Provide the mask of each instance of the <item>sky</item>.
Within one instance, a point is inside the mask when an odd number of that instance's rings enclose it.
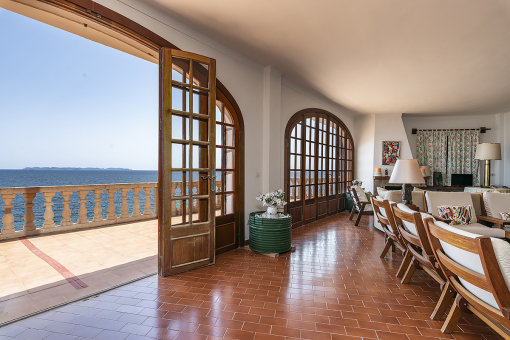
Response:
[[[0,169],[20,169],[26,167],[71,167],[128,168],[136,170],[158,170],[158,65],[97,43],[40,22],[0,8]]]

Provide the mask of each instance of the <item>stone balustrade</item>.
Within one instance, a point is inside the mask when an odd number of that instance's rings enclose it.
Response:
[[[127,184],[112,184],[63,186],[0,188],[0,197],[4,203],[1,224],[0,240],[36,235],[53,232],[67,231],[157,218],[158,214],[158,190],[157,183],[129,183]],[[25,199],[24,210],[24,223],[21,230],[15,227],[15,218],[13,201],[21,197]],[[36,196],[39,198],[41,220],[44,220],[40,226],[36,226],[36,218],[34,210]],[[56,217],[54,204],[63,205]],[[72,203],[71,196],[78,194],[79,200]],[[153,189],[153,210],[149,195]],[[60,203],[56,194],[60,194],[63,199]],[[144,200],[143,209],[140,203],[141,196]],[[123,200],[121,204],[115,204],[119,199]],[[87,204],[91,207],[87,210]]]

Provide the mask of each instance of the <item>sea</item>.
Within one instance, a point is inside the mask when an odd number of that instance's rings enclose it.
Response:
[[[0,170],[0,188],[11,187],[55,186],[68,185],[111,184],[120,183],[149,183],[158,181],[158,171],[124,170]],[[16,231],[22,230],[24,222],[25,200],[22,194],[17,194],[13,202],[14,227]],[[34,206],[35,223],[37,228],[41,228],[44,221],[45,199],[39,192],[33,200]],[[59,226],[62,219],[63,197],[58,191],[53,199],[54,224]],[[71,218],[76,224],[80,206],[78,193],[74,192],[70,198]],[[88,192],[86,205],[88,218],[92,221],[95,204],[93,192]],[[108,214],[107,208],[109,203],[107,194],[105,190],[101,196],[102,215],[104,219]],[[121,214],[122,194],[117,190],[114,201],[117,217]],[[128,212],[133,214],[134,193],[131,189],[127,194]],[[147,196],[143,189],[140,193],[140,206],[143,213]],[[1,221],[4,214],[4,203],[0,196],[0,228],[4,226]],[[147,194],[154,212],[154,190],[152,190]],[[171,177],[179,177],[179,173]]]

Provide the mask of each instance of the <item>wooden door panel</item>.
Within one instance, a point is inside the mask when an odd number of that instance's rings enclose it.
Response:
[[[344,197],[339,198],[339,204],[338,211],[342,211],[346,209],[346,198]]]
[[[236,226],[234,221],[233,223],[223,224],[225,225],[216,226],[216,245],[217,255],[223,248],[231,246],[235,246],[236,242]]]
[[[291,214],[292,218],[292,226],[293,228],[301,226],[303,221],[302,222],[303,209],[301,204],[300,206],[292,208],[289,209],[289,213]]]
[[[318,203],[318,208],[317,217],[318,219],[323,218],[327,216],[328,208],[328,203],[325,198],[322,198]]]
[[[338,205],[338,200],[336,199],[332,199],[328,201],[328,212],[329,214],[333,214],[337,212],[337,207],[338,209],[337,203]]]
[[[209,233],[204,235],[192,236],[172,240],[172,267],[178,267],[190,264],[197,261],[205,260],[209,259]],[[191,248],[194,251],[190,251]]]
[[[304,215],[305,223],[309,223],[308,221],[317,219],[316,218],[316,204],[314,203],[315,204],[310,204],[305,206],[305,211]]]

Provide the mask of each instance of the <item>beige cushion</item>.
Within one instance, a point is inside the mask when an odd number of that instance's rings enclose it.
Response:
[[[501,229],[497,228],[491,228],[486,226],[479,223],[471,223],[473,224],[465,225],[454,225],[453,227],[457,228],[461,230],[480,235],[498,238],[505,238],[505,231]]]
[[[414,187],[413,191],[427,191],[418,187]]]
[[[416,236],[418,236],[417,230],[415,224],[402,220],[402,222],[409,232]],[[413,214],[416,212],[405,205],[400,203],[401,204],[397,204],[397,207],[401,210],[407,213]],[[420,213],[422,220],[429,218],[431,218],[435,221],[434,217],[429,214],[421,212]]]
[[[386,193],[385,199],[391,202],[402,202],[402,190],[391,190]]]
[[[441,192],[427,191],[425,194],[427,204],[428,212],[434,216],[438,216],[438,206],[464,206],[469,205],[474,206],[473,200],[470,193],[464,192]],[[474,216],[473,223],[477,222],[476,216]],[[477,213],[475,206],[475,213]]]
[[[376,190],[377,195],[384,198],[386,194],[388,191],[388,190],[381,187],[377,187]]]
[[[368,197],[367,199],[366,194],[362,187],[358,186],[353,186],[353,187],[356,191],[358,198],[360,202],[369,202]]]
[[[420,210],[421,211],[425,211],[425,195],[424,197],[425,191],[421,190],[419,191],[413,191],[412,194],[412,198],[413,204],[417,206]]]
[[[473,207],[477,216],[480,215],[482,215],[482,211],[481,204],[482,206],[482,201],[481,197],[479,193],[470,193],[473,203]]]
[[[483,201],[487,215],[488,216],[497,218],[501,218],[500,213],[503,212],[510,212],[510,194],[506,193],[484,192],[483,195]]]

